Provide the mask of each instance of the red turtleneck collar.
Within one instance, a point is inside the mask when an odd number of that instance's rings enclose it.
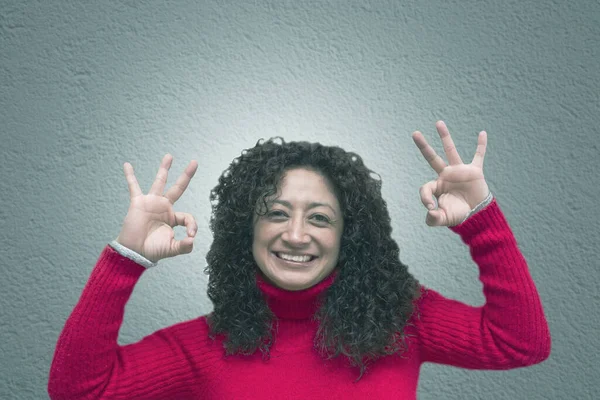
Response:
[[[265,279],[259,271],[255,277],[259,288],[265,296],[269,307],[279,319],[287,319],[298,320],[311,318],[317,310],[321,303],[323,293],[332,285],[338,272],[337,268],[328,276],[320,282],[313,286],[299,291],[291,291],[276,286]]]

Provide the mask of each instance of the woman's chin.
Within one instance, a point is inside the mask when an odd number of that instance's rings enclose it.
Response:
[[[290,277],[288,273],[284,274],[278,274],[274,276],[270,275],[265,277],[274,285],[280,288],[291,291],[297,291],[305,289],[310,287],[314,285],[314,277],[306,276],[291,276]],[[300,275],[296,273],[295,275]]]
[[[279,279],[274,283],[280,288],[291,291],[297,291],[305,289],[310,287],[314,285],[310,281],[302,280]]]
[[[307,289],[317,284],[325,278],[324,276],[316,275],[308,273],[303,274],[295,273],[290,274],[287,270],[285,274],[279,274],[268,279],[276,286],[286,290],[293,291],[297,291]]]

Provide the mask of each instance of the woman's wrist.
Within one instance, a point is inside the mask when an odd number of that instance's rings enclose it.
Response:
[[[464,222],[470,217],[476,213],[484,208],[491,203],[494,197],[490,191],[487,197],[470,211],[467,215],[460,223]]]
[[[117,242],[117,240],[112,240],[109,244],[113,249],[123,256],[130,259],[135,262],[145,267],[146,268],[150,268],[156,266],[157,262],[156,263],[149,260],[143,256],[136,252],[124,246]]]

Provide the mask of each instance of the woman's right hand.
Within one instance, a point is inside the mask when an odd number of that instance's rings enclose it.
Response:
[[[167,181],[168,171],[171,166],[173,158],[170,154],[166,154],[163,158],[155,180],[148,194],[144,195],[141,190],[130,163],[124,163],[124,170],[130,193],[130,206],[118,238],[117,242],[143,256],[153,262],[166,258],[192,252],[194,238],[198,228],[194,218],[191,214],[182,212],[174,212],[173,205],[185,191],[198,166],[196,161],[192,160],[173,186],[163,195],[164,188]],[[173,226],[186,226],[187,238],[176,241]]]

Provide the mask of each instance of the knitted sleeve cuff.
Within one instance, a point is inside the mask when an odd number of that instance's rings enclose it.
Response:
[[[487,197],[468,213],[466,217],[457,225],[459,225],[464,222],[470,217],[491,203],[494,197],[490,190],[490,192]]]
[[[122,245],[115,240],[112,240],[109,244],[113,249],[123,256],[128,258],[142,266],[146,268],[150,268],[156,266],[157,262],[156,263],[149,260],[138,253]]]

